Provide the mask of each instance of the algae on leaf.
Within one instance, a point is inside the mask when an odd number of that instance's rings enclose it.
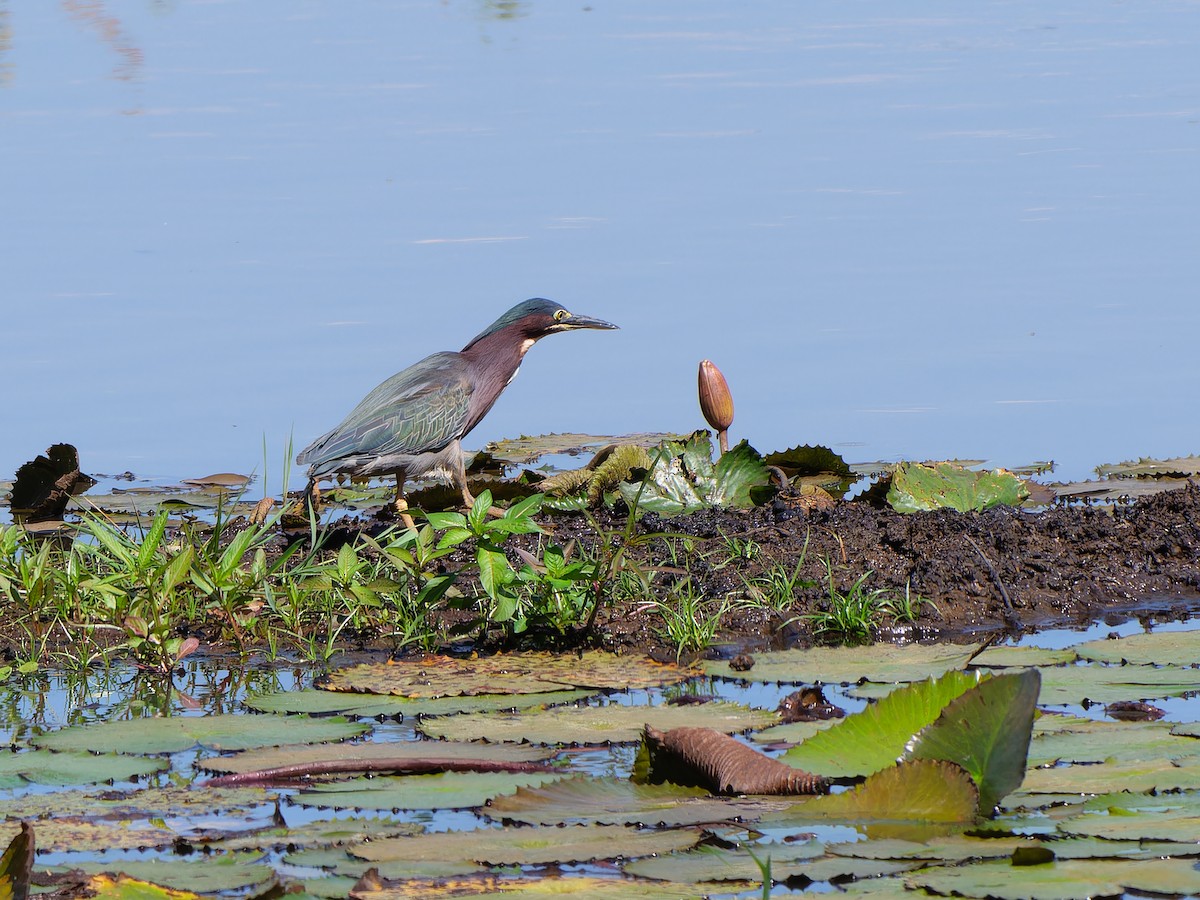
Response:
[[[1024,480],[1003,469],[975,472],[949,462],[942,462],[929,465],[912,462],[905,462],[898,465],[892,475],[887,501],[898,512],[926,511],[941,508],[951,508],[962,512],[983,510],[998,505],[1018,505],[1029,496],[1029,488]]]

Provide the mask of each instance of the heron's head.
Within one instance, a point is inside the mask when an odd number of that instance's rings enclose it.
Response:
[[[484,338],[505,331],[527,346],[545,336],[556,332],[583,329],[617,329],[616,325],[594,317],[573,313],[555,302],[541,298],[534,298],[518,304],[505,313],[471,341],[464,349],[468,349]]]

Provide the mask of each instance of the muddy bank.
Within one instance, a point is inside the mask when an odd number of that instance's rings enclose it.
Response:
[[[796,620],[781,629],[782,617],[759,610],[735,610],[725,615],[722,638],[768,647],[812,639],[805,615],[826,607],[829,598],[825,561],[831,559],[837,586],[844,590],[868,569],[873,573],[867,586],[901,593],[907,588],[937,605],[925,605],[915,626],[899,633],[930,638],[998,630],[1018,632],[1118,618],[1135,609],[1161,620],[1184,617],[1200,607],[1200,490],[1190,487],[1155,495],[1127,505],[1070,506],[1030,512],[1003,506],[975,514],[946,510],[905,515],[859,502],[840,503],[825,510],[801,511],[782,503],[746,512],[712,510],[670,520],[647,515],[638,524],[638,533],[673,532],[701,539],[691,553],[670,555],[662,546],[642,562],[684,568],[693,581],[711,599],[746,592],[746,582],[761,578],[779,564],[793,568],[807,542],[801,576],[811,584],[799,588],[787,618]],[[600,618],[610,645],[629,647],[653,643],[654,620],[635,608],[616,608]],[[582,517],[557,516],[550,520],[557,543],[575,538],[587,544],[595,534]],[[612,516],[605,526],[618,529],[624,523]],[[752,551],[736,557],[731,551],[747,547],[751,541]]]

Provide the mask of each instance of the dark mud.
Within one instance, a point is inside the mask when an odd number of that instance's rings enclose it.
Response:
[[[914,625],[891,626],[882,621],[876,639],[976,639],[987,633],[1023,634],[1051,627],[1083,626],[1100,620],[1115,624],[1133,615],[1159,622],[1189,617],[1200,607],[1200,489],[1190,487],[1151,496],[1126,505],[1062,506],[1031,512],[1005,506],[974,514],[948,510],[903,515],[862,501],[842,502],[825,509],[802,510],[782,502],[752,510],[711,510],[669,519],[647,514],[636,523],[635,535],[665,535],[629,552],[630,563],[655,568],[656,594],[663,597],[672,585],[685,578],[716,607],[724,597],[745,598],[748,585],[781,565],[791,571],[804,554],[794,603],[783,613],[737,605],[724,614],[718,638],[724,652],[812,643],[813,635],[807,615],[827,607],[829,595],[826,561],[831,561],[837,587],[843,591],[868,570],[872,573],[865,586],[901,594],[906,590],[930,600]],[[628,600],[601,610],[596,633],[580,641],[624,651],[674,655],[674,648],[661,635],[662,620],[644,604]],[[552,514],[541,519],[553,542],[563,546],[573,540],[590,549],[599,541],[619,542],[628,520],[618,512],[598,512],[599,531],[581,514]],[[525,645],[543,639],[552,645],[563,641],[533,634],[523,637]],[[510,544],[536,550],[536,540],[513,538]]]

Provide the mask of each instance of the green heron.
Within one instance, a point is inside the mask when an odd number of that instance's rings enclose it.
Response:
[[[386,380],[367,395],[336,428],[314,441],[297,456],[297,464],[308,465],[308,495],[312,495],[320,478],[339,473],[360,476],[396,475],[396,507],[407,526],[413,527],[403,495],[406,478],[432,475],[447,478],[459,489],[468,508],[475,502],[467,486],[461,440],[479,423],[517,373],[525,353],[539,339],[553,333],[578,329],[614,329],[619,327],[602,320],[572,313],[552,301],[535,297],[511,308],[458,352],[436,352]]]

